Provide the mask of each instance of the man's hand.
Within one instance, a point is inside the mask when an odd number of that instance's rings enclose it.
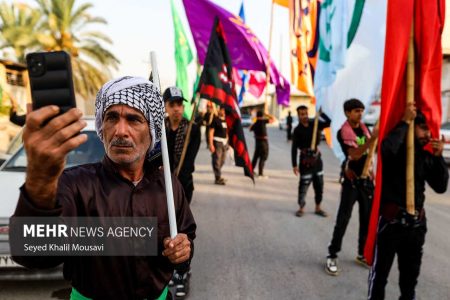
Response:
[[[191,244],[186,234],[178,233],[173,240],[169,237],[164,239],[164,246],[165,250],[162,253],[162,255],[168,257],[168,258],[172,264],[177,264],[182,263],[186,261],[190,258],[191,252]]]
[[[437,156],[441,156],[443,152],[445,142],[445,138],[442,134],[441,139],[442,140],[436,139],[431,139],[430,142],[433,152],[433,155]]]
[[[408,124],[415,119],[417,113],[416,110],[415,102],[411,103],[407,103],[406,106],[404,114],[402,120]]]
[[[215,148],[213,144],[210,144],[209,147],[210,152],[213,153],[215,152]]]
[[[55,207],[56,199],[57,182],[64,168],[66,155],[72,150],[87,141],[87,135],[83,134],[76,135],[87,125],[85,121],[81,120],[82,114],[80,110],[75,108],[59,116],[55,117],[59,111],[59,107],[55,106],[46,106],[27,114],[26,121],[26,125],[23,133],[24,147],[26,151],[28,163],[25,186],[28,195],[35,205],[41,208],[47,209],[51,209]],[[54,116],[48,123],[44,125],[45,121]]]
[[[379,128],[380,127],[376,126],[373,129],[373,130],[371,134],[371,139],[373,140],[377,138],[378,138],[379,132]]]
[[[293,172],[297,177],[299,174],[299,170],[298,166],[294,167],[293,168]]]

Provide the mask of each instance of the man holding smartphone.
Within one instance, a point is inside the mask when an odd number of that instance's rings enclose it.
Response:
[[[72,282],[72,299],[166,299],[167,285],[175,268],[187,269],[192,258],[196,225],[179,181],[173,176],[174,201],[177,215],[178,235],[172,239],[169,232],[163,170],[148,157],[160,139],[163,122],[163,104],[159,89],[147,79],[132,77],[122,77],[105,84],[96,96],[96,131],[104,145],[106,154],[102,162],[78,166],[64,170],[66,154],[87,141],[87,135],[78,133],[86,126],[79,109],[72,109],[60,116],[58,106],[45,106],[28,114],[23,136],[28,162],[27,174],[13,218],[23,216],[91,216],[96,217],[141,216],[158,217],[158,255],[153,257],[108,256],[42,257],[21,256],[13,258],[19,263],[30,268],[49,268],[64,263],[64,277]]]

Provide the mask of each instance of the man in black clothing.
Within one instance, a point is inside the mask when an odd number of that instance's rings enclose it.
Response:
[[[255,142],[255,148],[254,155],[252,161],[253,170],[255,170],[256,165],[259,159],[258,169],[259,171],[259,174],[258,178],[268,178],[263,174],[264,164],[268,157],[269,152],[269,148],[267,131],[266,124],[269,123],[273,123],[274,117],[269,115],[265,116],[262,111],[257,111],[257,118],[255,122],[250,126],[249,130],[254,132]]]
[[[318,128],[316,138],[316,147],[314,151],[311,148],[313,134],[314,120],[310,120],[308,117],[308,108],[302,105],[297,108],[299,123],[294,131],[291,152],[293,171],[296,176],[300,175],[300,178],[298,192],[298,199],[299,209],[296,213],[296,216],[301,217],[304,213],[305,199],[307,191],[312,181],[315,194],[315,201],[316,205],[315,210],[315,214],[323,217],[327,216],[326,212],[322,210],[320,205],[323,197],[323,187],[324,183],[323,178],[323,164],[318,146],[320,142],[321,131],[330,126],[331,120],[324,114],[322,114],[319,120]],[[297,153],[300,149],[299,166],[297,164]]]
[[[328,274],[336,276],[339,272],[337,261],[337,253],[341,250],[343,238],[351,216],[353,207],[357,200],[359,204],[359,230],[357,262],[363,265],[367,265],[366,261],[363,255],[367,233],[374,188],[372,175],[366,177],[362,174],[367,158],[367,151],[371,142],[375,140],[377,136],[377,130],[371,135],[365,124],[361,121],[364,110],[364,106],[362,102],[356,99],[349,99],[344,104],[344,110],[347,120],[342,126],[337,134],[337,138],[344,154],[346,158],[342,165],[342,174],[344,174],[344,180],[342,181],[341,198],[336,218],[336,221],[331,242],[328,248],[328,256],[325,270]]]
[[[189,204],[191,203],[194,189],[193,177],[192,175],[195,170],[194,162],[200,146],[200,131],[198,126],[194,122],[189,137],[187,135],[189,121],[183,117],[184,109],[183,101],[187,101],[183,96],[182,91],[176,87],[168,87],[163,94],[163,99],[165,103],[165,108],[168,116],[165,120],[166,131],[170,165],[171,171],[174,172],[178,169],[180,163],[182,163],[178,176]],[[189,282],[190,274],[189,270],[175,270],[171,283],[176,287],[175,295],[180,299],[184,298],[187,294],[189,290]],[[186,153],[183,162],[180,161],[184,144],[188,138],[188,144]]]
[[[178,175],[178,178],[183,187],[188,202],[191,203],[194,187],[192,174],[195,170],[195,159],[199,149],[200,143],[200,131],[196,123],[192,124],[191,132],[189,137],[187,137],[187,132],[189,124],[189,121],[183,117],[184,110],[183,101],[188,101],[183,97],[181,89],[175,87],[170,87],[165,90],[163,95],[166,111],[169,114],[165,121],[166,127],[167,140],[171,169],[172,173],[177,169],[180,162],[183,146],[186,140],[189,138],[187,150]]]
[[[288,115],[286,119],[287,136],[287,140],[290,141],[292,138],[292,127],[293,119],[290,111],[288,111]]]
[[[156,256],[100,256],[41,256],[12,256],[15,261],[31,269],[51,268],[64,263],[64,278],[72,283],[72,298],[99,299],[156,299],[167,295],[167,287],[174,269],[186,269],[192,259],[196,225],[178,178],[173,178],[173,193],[178,232],[174,238],[170,238],[164,175],[150,155],[161,139],[164,111],[159,89],[151,82],[143,78],[125,76],[106,83],[97,94],[95,105],[96,131],[104,145],[106,154],[102,162],[81,165],[65,169],[66,155],[87,141],[87,135],[79,132],[86,126],[80,110],[74,108],[60,115],[58,106],[46,106],[29,113],[23,135],[28,163],[24,185],[20,189],[20,194],[14,215],[10,221],[11,233],[15,231],[14,226],[19,226],[17,217],[73,217],[80,216],[92,218],[117,217],[156,217],[158,252]],[[12,248],[24,246],[14,240],[10,239]]]
[[[436,193],[444,193],[447,188],[449,176],[447,167],[442,156],[444,140],[431,139],[430,132],[424,115],[416,110],[413,103],[406,107],[403,118],[395,128],[390,131],[382,141],[381,152],[383,165],[382,176],[382,187],[380,203],[380,214],[374,263],[369,276],[369,285],[368,300],[384,299],[387,280],[395,255],[397,253],[399,273],[400,300],[406,300],[415,299],[415,289],[420,270],[426,231],[427,227],[424,207],[425,197],[425,181]],[[415,215],[411,215],[406,212],[406,139],[409,123],[414,120],[415,127],[414,190]],[[433,153],[424,150],[424,146],[430,143]]]
[[[208,139],[209,143],[209,148],[212,155],[212,164],[215,177],[215,184],[221,185],[225,185],[225,179],[221,175],[221,169],[225,162],[227,150],[228,149],[227,144],[228,140],[227,125],[225,117],[225,109],[222,105],[219,111],[218,116],[214,116],[212,121],[209,127]]]

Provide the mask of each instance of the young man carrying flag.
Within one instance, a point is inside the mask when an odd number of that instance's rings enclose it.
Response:
[[[294,130],[291,151],[291,158],[294,175],[299,176],[298,197],[298,202],[299,208],[296,213],[296,217],[302,217],[304,213],[305,200],[309,185],[313,184],[315,195],[315,214],[322,217],[327,217],[327,213],[321,208],[321,204],[323,196],[323,189],[324,185],[323,174],[323,162],[321,158],[321,154],[318,148],[320,141],[320,136],[323,129],[330,126],[331,120],[323,113],[318,120],[318,126],[316,134],[316,139],[315,150],[311,149],[314,129],[314,120],[308,118],[308,106],[301,105],[297,107],[297,111],[299,122],[298,126]],[[299,159],[299,164],[297,165],[298,152],[300,152]]]
[[[436,193],[442,193],[446,191],[449,177],[448,170],[442,155],[444,140],[431,139],[430,130],[424,115],[420,112],[416,112],[415,104],[406,107],[402,120],[387,135],[383,140],[381,146],[381,154],[383,162],[383,188],[381,194],[381,205],[376,247],[375,259],[369,277],[369,300],[384,299],[384,291],[387,280],[395,255],[397,253],[400,276],[399,282],[401,293],[400,299],[415,299],[415,288],[420,271],[421,261],[427,228],[424,206],[425,196],[425,181]],[[414,121],[415,133],[415,215],[409,215],[406,210],[405,192],[406,180],[406,137],[409,124]],[[422,148],[430,142],[432,149],[432,154]]]
[[[183,188],[186,197],[189,204],[191,203],[194,189],[193,174],[195,170],[195,161],[200,145],[200,131],[197,125],[193,123],[189,133],[189,120],[183,117],[184,113],[184,103],[189,102],[184,97],[181,89],[177,87],[168,87],[163,94],[163,99],[167,116],[165,121],[169,159],[171,172],[175,172]],[[191,274],[189,265],[187,268],[175,270],[171,282],[176,288],[175,294],[178,299],[182,299],[189,293],[189,281]],[[184,158],[182,154],[183,147],[187,142],[187,150]]]
[[[339,274],[337,254],[342,248],[342,243],[352,212],[355,202],[359,203],[359,230],[358,245],[356,261],[361,264],[367,265],[363,253],[367,235],[368,225],[373,196],[374,185],[372,180],[373,176],[365,176],[363,172],[368,156],[368,150],[370,145],[377,137],[377,132],[376,130],[371,134],[365,124],[361,121],[365,106],[359,99],[348,99],[344,104],[344,110],[347,120],[338,132],[337,137],[342,150],[346,157],[342,165],[342,172],[344,179],[342,183],[341,196],[332,238],[328,248],[329,255],[328,255],[325,269],[328,274],[335,276]]]
[[[398,257],[400,299],[415,299],[415,289],[420,271],[427,224],[424,207],[425,195],[425,181],[437,193],[445,193],[448,183],[448,170],[442,158],[442,150],[443,140],[439,140],[439,130],[441,119],[441,87],[442,57],[441,34],[443,29],[445,6],[443,0],[432,1],[424,0],[397,0],[388,2],[388,10],[386,36],[386,45],[383,78],[381,101],[380,127],[376,187],[365,251],[365,256],[372,267],[369,277],[369,286],[368,299],[384,299],[386,283],[395,255]],[[406,156],[412,160],[408,164]]]

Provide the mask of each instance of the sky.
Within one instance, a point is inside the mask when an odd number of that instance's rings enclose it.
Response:
[[[114,72],[114,76],[130,75],[148,77],[150,69],[149,59],[150,51],[156,51],[162,88],[175,84],[176,72],[174,54],[174,36],[172,19],[169,0],[77,0],[76,4],[88,2],[95,6],[89,12],[95,16],[100,16],[107,20],[107,25],[97,24],[91,28],[104,32],[112,39],[113,45],[108,47],[121,62],[119,70]],[[211,0],[233,13],[238,14],[241,3],[244,2],[247,23],[267,48],[269,37],[271,0]],[[272,41],[272,57],[280,70],[280,58],[281,60],[281,70],[286,78],[290,78],[288,27],[288,12],[286,8],[276,6],[274,12],[274,25]],[[195,47],[186,17],[182,0],[173,0],[177,8],[190,41],[190,46],[196,54]],[[190,79],[193,84],[195,78],[195,61],[189,70]],[[34,0],[16,1],[14,2],[24,2],[35,6]],[[280,56],[280,48],[282,49],[283,57]]]

